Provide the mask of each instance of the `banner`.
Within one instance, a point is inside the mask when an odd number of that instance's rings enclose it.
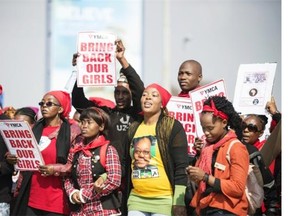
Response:
[[[169,112],[169,115],[174,117],[176,119],[181,122],[183,126],[186,133],[188,144],[188,155],[189,157],[193,157],[196,155],[196,151],[193,147],[194,144],[196,131],[195,130],[195,124],[192,106],[191,101],[189,98],[180,97],[172,96],[167,105],[167,108]]]
[[[44,161],[33,133],[28,123],[23,121],[6,120],[2,120],[0,123],[0,130],[1,134],[10,153],[18,156],[18,161],[15,167],[16,170],[25,171],[35,171],[39,169],[39,165],[44,165]]]
[[[108,33],[92,32],[79,32],[78,35],[77,50],[80,55],[77,59],[77,66],[78,72],[77,85],[80,86],[115,86],[117,81],[116,72],[115,44],[116,36],[112,34]]]
[[[234,96],[233,105],[236,111],[242,114],[254,114],[267,115],[265,107],[267,103],[271,97],[276,68],[277,64],[275,63],[265,63],[261,64],[241,64],[239,67]]]
[[[223,96],[227,97],[225,85],[223,79],[216,81],[206,85],[200,87],[194,90],[189,92],[189,93],[192,103],[193,112],[195,117],[196,133],[198,138],[203,139],[205,138],[204,135],[200,121],[200,114],[202,111],[203,107],[203,103],[208,97],[217,95],[219,96]]]

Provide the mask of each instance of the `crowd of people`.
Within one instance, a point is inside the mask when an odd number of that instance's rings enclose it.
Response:
[[[138,74],[125,57],[125,48],[121,40],[115,40],[116,58],[122,67],[114,91],[115,102],[99,97],[86,98],[83,88],[75,84],[71,94],[61,90],[52,90],[45,93],[39,103],[39,108],[26,106],[17,109],[10,107],[0,110],[0,121],[11,119],[27,122],[31,127],[44,161],[46,165],[40,165],[38,171],[15,171],[13,165],[19,160],[18,156],[9,152],[0,134],[0,216],[15,215],[86,215],[171,216],[202,215],[248,215],[248,202],[245,192],[245,187],[248,175],[249,163],[259,167],[263,179],[264,199],[262,207],[258,209],[254,215],[281,215],[281,152],[269,165],[265,164],[260,151],[266,140],[259,140],[268,124],[266,115],[257,115],[253,113],[241,117],[228,99],[222,96],[211,96],[204,101],[200,119],[205,139],[196,138],[194,146],[197,153],[192,160],[188,156],[188,145],[185,131],[180,121],[170,116],[166,106],[172,95],[156,82],[145,86]],[[202,79],[202,66],[197,60],[186,60],[180,65],[177,78],[181,91],[177,97],[190,97],[189,92],[198,88]],[[271,134],[281,119],[281,114],[278,110],[273,97],[267,104],[266,108],[272,119],[269,126]],[[191,182],[195,187],[193,193],[186,204],[184,199],[187,187]],[[75,53],[72,59],[72,66],[76,65],[79,54]],[[13,185],[12,177],[17,174],[19,180]],[[71,113],[72,106],[76,109],[76,113]],[[230,160],[226,158],[229,150]]]

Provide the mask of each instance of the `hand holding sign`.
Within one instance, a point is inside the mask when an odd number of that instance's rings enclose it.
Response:
[[[15,164],[15,169],[20,170],[28,170],[33,171],[38,170],[39,165],[44,164],[44,161],[33,133],[28,123],[23,121],[9,120],[4,120],[0,122],[0,131],[2,136],[9,151],[7,155],[7,160],[11,164]]]
[[[5,155],[6,159],[6,160],[9,164],[14,165],[17,163],[18,159],[17,155],[12,154],[9,152]]]

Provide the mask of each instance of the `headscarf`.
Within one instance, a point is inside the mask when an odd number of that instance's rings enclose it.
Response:
[[[68,117],[71,110],[71,103],[70,94],[64,91],[58,90],[54,91],[51,91],[46,93],[46,95],[51,95],[55,97],[56,98],[63,109],[64,110],[61,114],[64,118]]]
[[[157,89],[161,97],[162,103],[163,108],[165,108],[167,104],[172,96],[168,91],[159,85],[155,83],[149,85],[144,89],[153,88]]]
[[[223,112],[218,110],[215,105],[213,100],[211,99],[210,103],[210,107],[209,105],[204,105],[202,111],[203,113],[203,111],[206,112],[204,111],[209,112],[213,112],[213,115],[217,117],[219,117],[224,120],[224,119],[227,120],[228,120],[229,117]]]

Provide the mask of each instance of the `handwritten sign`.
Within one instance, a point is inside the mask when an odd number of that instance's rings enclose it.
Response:
[[[0,122],[0,130],[1,134],[10,153],[18,156],[19,160],[15,166],[15,169],[19,170],[28,171],[33,171],[38,170],[39,165],[44,165],[44,161],[33,133],[28,123],[23,121],[4,120]]]
[[[77,60],[77,67],[78,71],[77,84],[79,86],[107,86],[116,85],[117,80],[116,77],[116,69],[115,48],[115,44],[116,36],[112,34],[107,33],[87,32],[79,32],[78,35],[77,50],[80,55]]]
[[[204,139],[204,135],[200,121],[200,114],[202,111],[203,107],[203,103],[208,97],[217,95],[219,96],[223,96],[227,97],[226,94],[226,90],[223,79],[216,81],[206,85],[200,87],[194,90],[189,92],[190,98],[192,102],[192,106],[194,115],[195,117],[196,133],[198,138]]]
[[[172,96],[167,105],[167,108],[169,112],[169,115],[174,117],[176,119],[181,122],[186,133],[188,145],[188,155],[189,157],[193,157],[196,155],[196,151],[193,147],[194,144],[196,131],[195,130],[195,124],[194,117],[191,100],[188,98]]]

